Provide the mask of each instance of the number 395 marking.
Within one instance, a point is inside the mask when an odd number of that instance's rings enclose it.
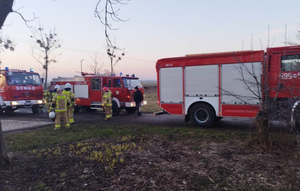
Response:
[[[281,79],[292,79],[293,78],[292,73],[282,73],[281,75]]]

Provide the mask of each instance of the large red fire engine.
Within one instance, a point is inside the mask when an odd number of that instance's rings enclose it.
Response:
[[[31,108],[33,113],[35,114],[39,112],[39,109],[43,107],[43,92],[42,81],[40,78],[39,74],[34,72],[31,68],[29,73],[25,71],[27,70],[11,69],[10,70],[7,66],[4,70],[0,70],[0,111],[11,112],[20,108]]]
[[[223,117],[254,117],[260,109],[260,100],[274,100],[275,97],[278,104],[285,106],[287,111],[292,111],[292,106],[299,100],[300,92],[300,46],[269,48],[265,51],[261,50],[257,51],[244,51],[206,54],[190,55],[183,57],[167,58],[158,60],[156,66],[157,73],[158,101],[159,106],[163,108],[165,112],[172,114],[185,115],[185,122],[190,120],[196,125],[203,127],[209,127],[217,120]],[[262,87],[268,87],[268,92],[263,93]]]
[[[113,95],[112,104],[113,115],[118,115],[123,108],[129,113],[134,113],[136,109],[135,107],[135,103],[133,99],[134,87],[138,86],[144,96],[144,90],[140,82],[139,78],[135,77],[134,75],[130,76],[129,75],[123,76],[105,76],[83,73],[82,72],[82,76],[72,77],[63,77],[53,78],[51,84],[52,88],[57,84],[64,88],[65,83],[70,83],[72,86],[72,91],[74,92],[76,105],[74,111],[76,114],[80,108],[84,108],[87,110],[94,110],[102,108],[102,98],[103,92],[102,88],[105,86],[109,88]],[[143,101],[142,106],[148,103]]]

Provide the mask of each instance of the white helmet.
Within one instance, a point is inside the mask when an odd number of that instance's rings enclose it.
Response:
[[[60,85],[56,84],[58,85],[55,85],[55,89],[59,89],[58,88],[60,89]]]
[[[65,86],[65,88],[70,88],[71,90],[71,84],[70,83],[66,83]]]
[[[55,112],[53,111],[52,110],[49,114],[49,118],[54,119],[55,117]]]

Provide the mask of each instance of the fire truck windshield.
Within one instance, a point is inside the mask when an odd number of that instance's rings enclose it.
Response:
[[[10,72],[6,74],[7,80],[8,85],[41,85],[41,82],[39,74],[34,73],[18,72]]]
[[[139,87],[143,87],[142,86],[139,79],[124,78],[123,77],[123,81],[124,87],[129,88],[133,88],[137,86]]]
[[[293,55],[283,55],[281,58],[281,67],[282,71],[300,71],[300,54],[295,54]]]

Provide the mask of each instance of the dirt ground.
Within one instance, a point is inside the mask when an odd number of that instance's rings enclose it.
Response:
[[[166,136],[150,136],[146,135],[137,137],[126,136],[107,140],[98,138],[78,143],[69,143],[44,150],[35,150],[28,152],[11,154],[11,169],[0,170],[0,191],[18,190],[112,190],[116,191],[121,190],[207,190],[300,190],[300,148],[295,144],[277,146],[275,142],[271,149],[265,150],[251,142],[247,140],[232,140],[222,141],[212,138],[194,138],[171,134]],[[156,87],[147,88],[146,92],[156,92]],[[37,119],[44,120],[44,116],[42,115]],[[87,120],[92,121],[87,116],[82,114]],[[120,120],[125,120],[119,116]]]
[[[121,138],[104,141],[97,139],[88,140],[82,143],[70,143],[55,148],[19,154],[12,158],[12,165],[10,170],[0,171],[0,190],[300,190],[300,185],[299,148],[294,147],[273,149],[265,151],[242,140],[218,141],[211,138],[192,139],[174,135],[166,136],[144,137],[134,137],[126,136]]]

